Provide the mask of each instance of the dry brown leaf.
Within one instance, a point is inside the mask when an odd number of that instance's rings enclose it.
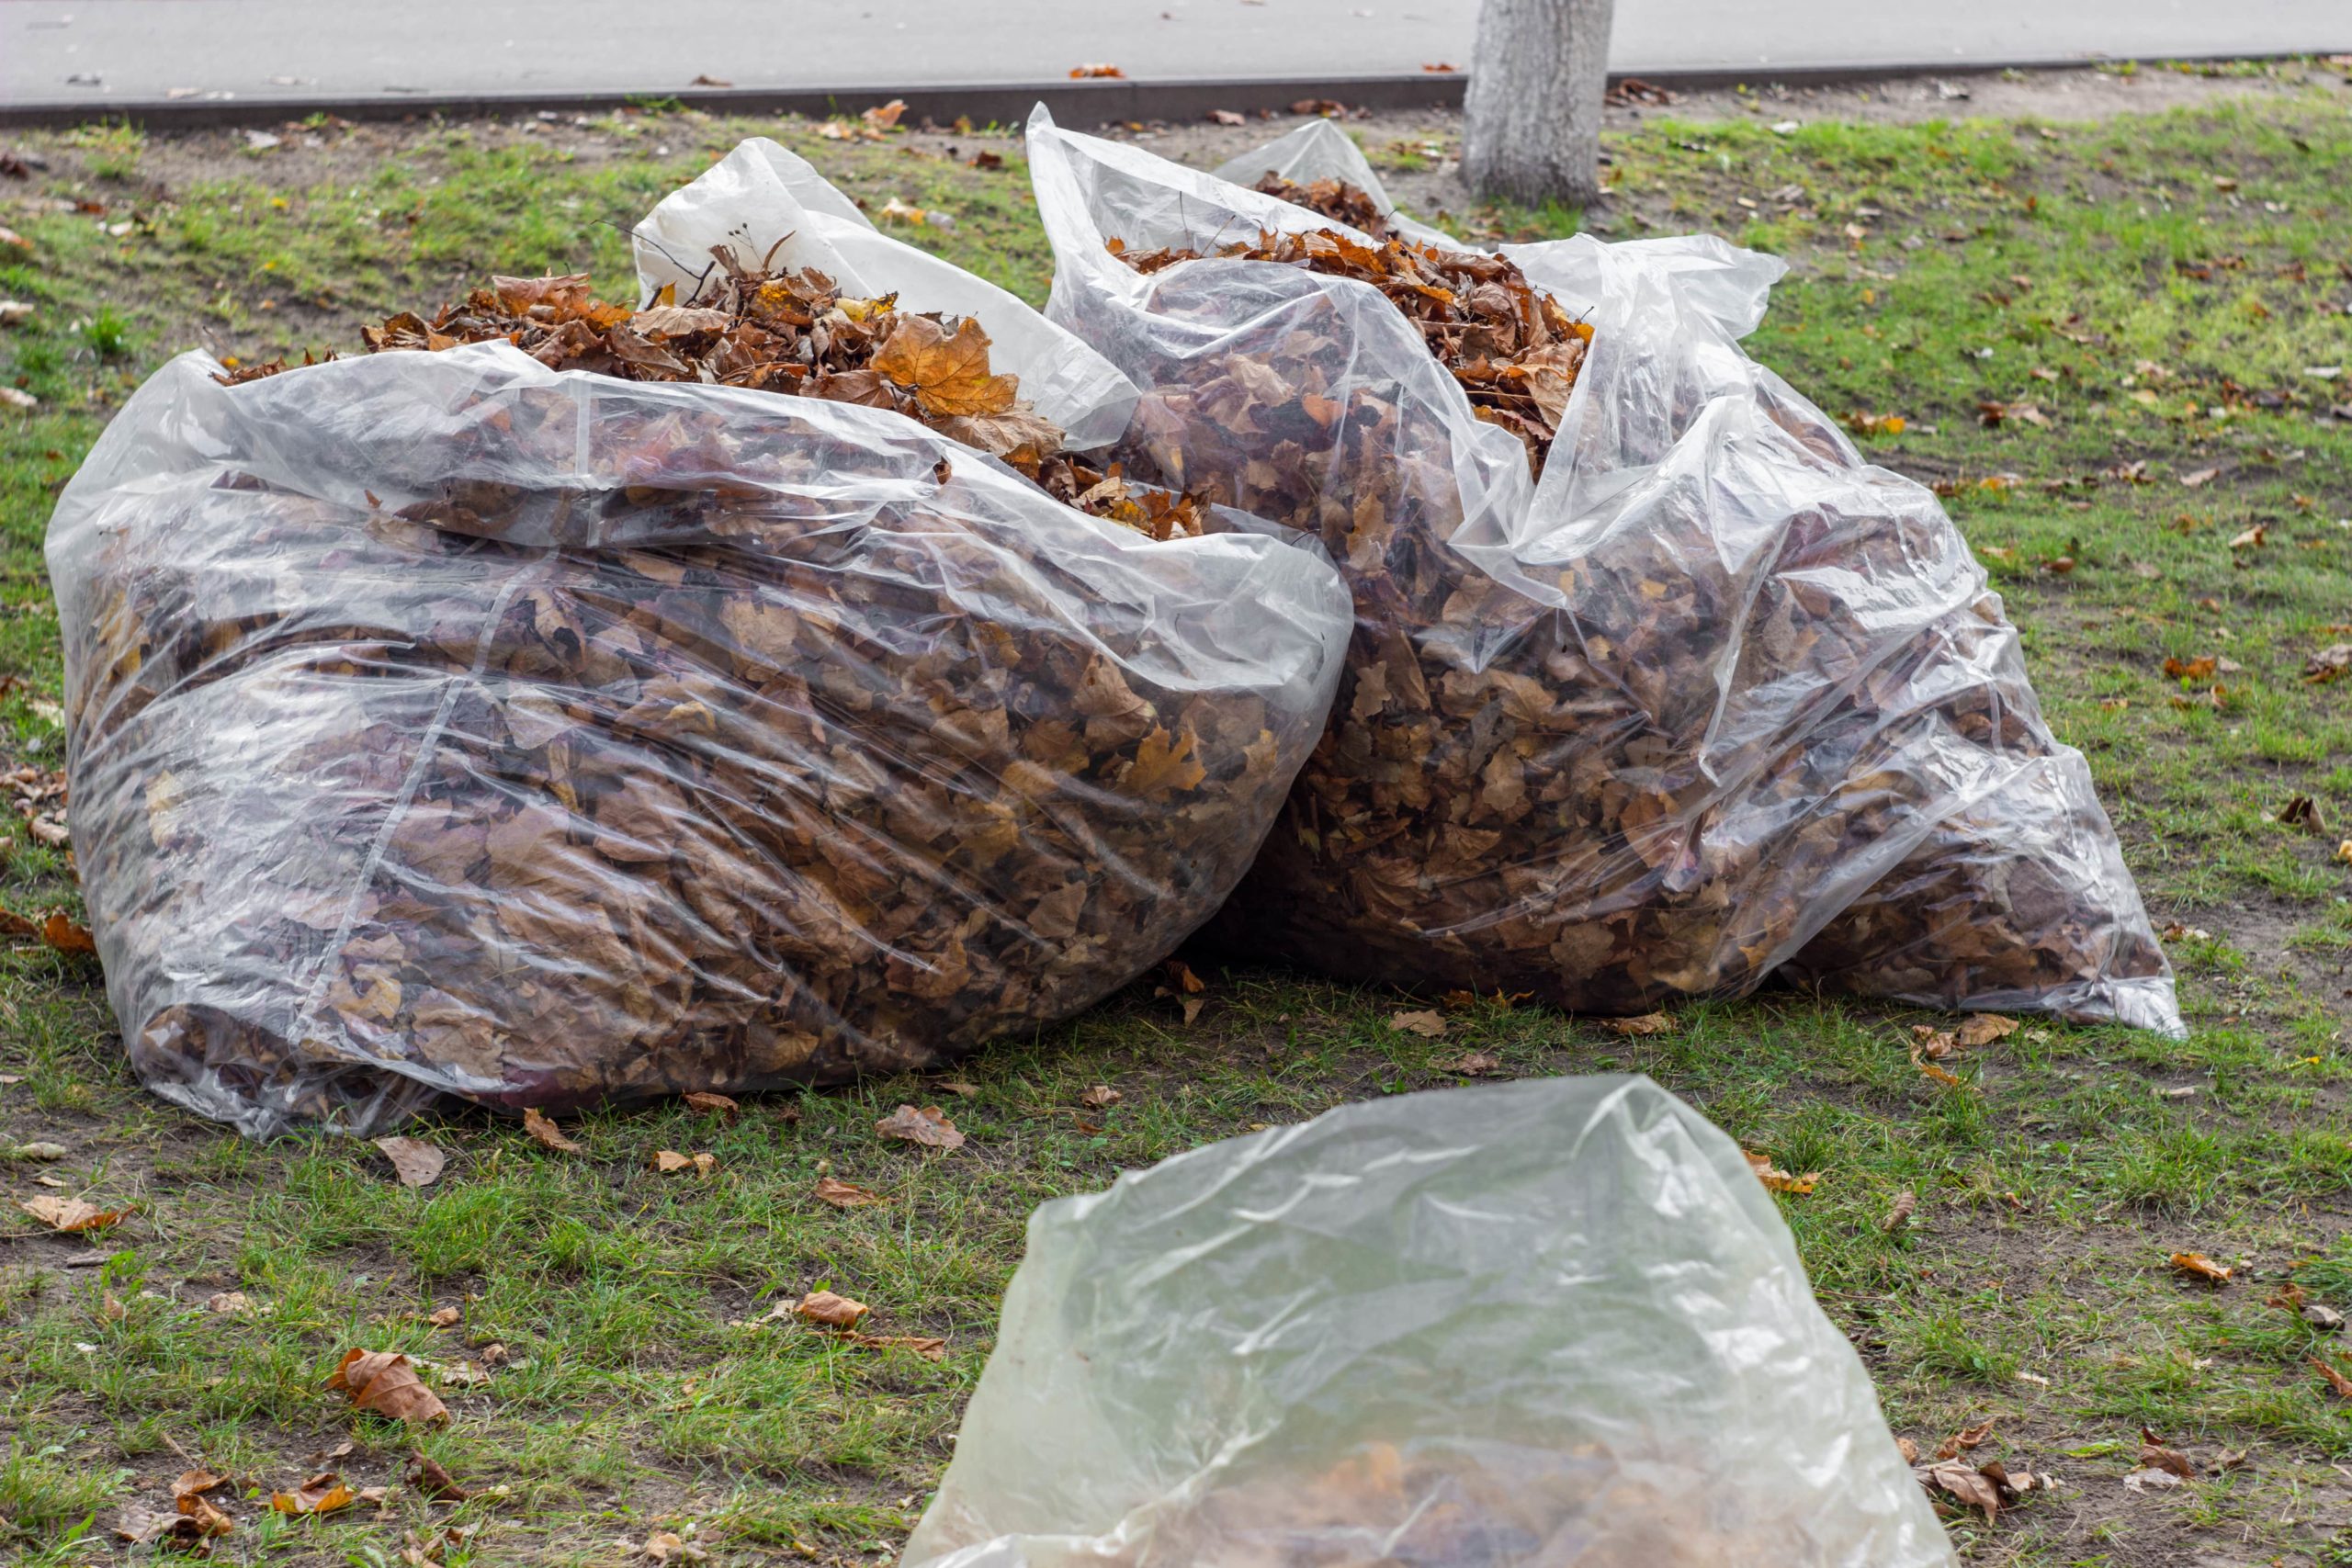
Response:
[[[347,1393],[354,1406],[411,1424],[427,1424],[449,1419],[445,1404],[420,1379],[410,1358],[401,1353],[353,1349],[347,1352],[326,1386]]]
[[[135,1211],[130,1207],[116,1210],[106,1210],[82,1200],[43,1195],[18,1201],[21,1210],[53,1231],[62,1234],[77,1234],[113,1227]]]
[[[938,417],[964,417],[1000,414],[1012,410],[1017,394],[1016,378],[989,373],[989,336],[975,319],[962,318],[952,334],[939,322],[925,316],[904,316],[874,356],[871,369],[913,393],[924,412]]]
[[[944,1338],[920,1336],[875,1336],[850,1329],[840,1337],[846,1342],[865,1348],[905,1348],[928,1360],[944,1362],[945,1356],[945,1342]]]
[[[978,1086],[968,1081],[957,1079],[936,1080],[932,1087],[960,1098],[973,1098],[978,1096],[980,1090]]]
[[[1602,1027],[1618,1035],[1627,1037],[1645,1037],[1670,1032],[1674,1026],[1671,1017],[1662,1012],[1651,1012],[1633,1017],[1604,1019],[1600,1021]]]
[[[2200,488],[2219,477],[2220,468],[2209,467],[2182,475],[2179,481],[2184,488]]]
[[[1390,1028],[1430,1039],[1442,1038],[1448,1031],[1447,1021],[1433,1009],[1410,1011],[1398,1011],[1388,1020]]]
[[[453,1304],[438,1308],[427,1314],[426,1322],[440,1327],[455,1326],[462,1318],[462,1309]]]
[[[690,1172],[707,1179],[715,1172],[717,1162],[715,1156],[707,1152],[699,1152],[690,1155],[670,1149],[659,1149],[651,1157],[650,1166],[660,1173],[670,1174]]]
[[[2310,1365],[2319,1371],[2332,1392],[2341,1398],[2352,1400],[2352,1381],[2330,1362],[2315,1357],[2308,1359]]]
[[[1091,1109],[1105,1109],[1119,1102],[1124,1097],[1120,1091],[1106,1085],[1097,1084],[1088,1089],[1080,1097],[1081,1104]]]
[[[1911,1060],[1916,1068],[1924,1076],[1948,1088],[1968,1089],[1966,1082],[1952,1073],[1927,1058],[1922,1046],[1915,1043],[1911,1053]]]
[[[435,1145],[420,1139],[397,1135],[374,1139],[373,1144],[390,1162],[401,1185],[413,1188],[422,1188],[430,1185],[441,1176],[447,1165],[447,1154]]]
[[[1965,1508],[1981,1509],[1988,1525],[1995,1523],[2003,1502],[1996,1482],[1976,1468],[1957,1461],[1936,1464],[1920,1473],[1920,1479],[1931,1493],[1941,1492]]]
[[[458,1483],[447,1469],[434,1460],[419,1452],[412,1452],[407,1483],[430,1500],[451,1503],[464,1502],[475,1494]]]
[[[1895,1440],[1898,1452],[1905,1465],[1915,1465],[1918,1462],[1919,1451],[1917,1443],[1909,1438],[1898,1436]]]
[[[2186,1454],[2144,1438],[2139,1462],[2143,1468],[2161,1470],[2177,1475],[2185,1480],[2196,1480],[2197,1469]]]
[[[722,1115],[730,1125],[741,1116],[740,1103],[730,1097],[714,1092],[698,1090],[684,1093],[681,1098],[685,1105],[698,1111]]]
[[[1962,1048],[1974,1048],[2003,1038],[2016,1031],[2020,1025],[2016,1019],[1997,1013],[1980,1013],[1964,1020],[1955,1032],[1955,1043]]]
[[[889,1200],[884,1196],[828,1175],[820,1177],[815,1186],[814,1194],[820,1201],[838,1208],[850,1209],[888,1203]]]
[[[208,1298],[205,1304],[208,1311],[214,1314],[229,1315],[248,1315],[252,1310],[252,1303],[249,1297],[243,1292],[224,1292],[215,1293]]]
[[[1433,1070],[1470,1077],[1485,1076],[1498,1073],[1502,1065],[1498,1057],[1487,1052],[1466,1053],[1459,1057],[1430,1063]]]
[[[1900,1232],[1910,1221],[1917,1209],[1917,1200],[1916,1192],[1908,1188],[1898,1194],[1889,1213],[1881,1224],[1882,1233],[1891,1235]]]
[[[2266,1306],[2300,1314],[2307,1303],[2307,1293],[2299,1283],[2289,1281],[2265,1300]]]
[[[311,1476],[292,1493],[279,1492],[273,1495],[271,1506],[275,1512],[290,1515],[329,1514],[349,1506],[355,1500],[354,1493],[335,1472],[322,1472]]]
[[[2307,661],[2301,678],[2307,683],[2319,684],[2330,682],[2352,672],[2352,643],[2332,645],[2312,655]]]
[[[74,954],[91,954],[97,951],[92,932],[60,911],[53,911],[45,918],[41,927],[41,938],[49,947],[62,953]]]
[[[583,1146],[560,1131],[556,1123],[536,1108],[527,1108],[524,1116],[524,1130],[532,1140],[551,1151],[578,1154],[585,1153]]]
[[[1814,1191],[1820,1179],[1820,1172],[1809,1172],[1800,1175],[1793,1175],[1777,1168],[1769,1156],[1743,1149],[1743,1154],[1763,1185],[1770,1190],[1799,1196],[1809,1195]]]
[[[792,1310],[802,1320],[825,1326],[847,1329],[852,1328],[871,1312],[867,1304],[826,1290],[808,1292]]]
[[[2216,657],[2208,655],[2186,660],[2169,656],[2164,662],[2164,671],[2168,677],[2188,680],[2201,680],[2211,676],[2216,671],[2217,662]]]
[[[2233,1277],[2233,1269],[2222,1265],[2199,1253],[2183,1252],[2171,1255],[2169,1264],[2177,1272],[2217,1285],[2227,1284]]]
[[[917,1110],[914,1106],[902,1104],[892,1114],[875,1123],[879,1136],[951,1151],[962,1147],[967,1137],[936,1106]]]
[[[2280,824],[2317,835],[2324,835],[2326,830],[2324,816],[2316,801],[2308,795],[2294,795],[2278,813],[2276,818]]]

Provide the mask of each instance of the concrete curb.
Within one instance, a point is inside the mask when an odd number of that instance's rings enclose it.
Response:
[[[1083,127],[1126,121],[1201,119],[1214,110],[1285,112],[1300,100],[1325,99],[1377,110],[1460,107],[1467,77],[1462,73],[1283,78],[1049,81],[1042,84],[956,84],[923,85],[555,92],[405,94],[355,98],[294,95],[232,98],[126,101],[56,100],[0,104],[0,128],[62,128],[119,118],[154,130],[272,124],[323,114],[358,121],[608,111],[634,104],[673,103],[718,115],[825,117],[851,113],[897,98],[905,100],[907,122],[1018,124],[1042,101],[1061,123]],[[1738,85],[1831,85],[1921,76],[1962,77],[2015,70],[2079,69],[2098,62],[2086,58],[1867,65],[1803,65],[1612,73],[1612,83],[1632,75],[1673,90],[1706,90]]]

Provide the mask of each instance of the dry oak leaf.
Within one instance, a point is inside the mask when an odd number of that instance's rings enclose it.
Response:
[[[404,1136],[389,1136],[373,1140],[373,1144],[390,1162],[401,1185],[413,1188],[427,1187],[440,1177],[447,1165],[447,1154],[435,1145],[419,1139]]]
[[[740,1103],[729,1096],[710,1091],[689,1091],[681,1097],[688,1107],[702,1112],[719,1114],[731,1123],[741,1116]]]
[[[707,1152],[699,1152],[690,1156],[674,1150],[662,1149],[655,1152],[650,1162],[653,1168],[663,1174],[674,1174],[691,1170],[700,1177],[708,1178],[715,1170],[717,1162],[714,1156]]]
[[[1117,1103],[1124,1098],[1121,1092],[1106,1085],[1097,1084],[1088,1089],[1080,1097],[1081,1104],[1091,1109],[1104,1109]]]
[[[921,1109],[903,1104],[893,1112],[875,1124],[879,1136],[951,1151],[962,1147],[967,1137],[936,1106]]]
[[[279,1492],[273,1495],[271,1506],[275,1512],[291,1515],[326,1514],[350,1506],[355,1500],[355,1495],[335,1472],[322,1472],[311,1476],[292,1493]]]
[[[938,321],[919,315],[903,317],[870,362],[873,371],[912,391],[923,411],[933,415],[946,417],[1000,414],[1010,411],[1016,400],[1017,378],[989,373],[990,339],[974,318],[961,318],[952,337]]]
[[[1743,1149],[1743,1154],[1762,1184],[1770,1190],[1801,1196],[1812,1194],[1820,1178],[1820,1172],[1809,1172],[1800,1175],[1792,1175],[1777,1168],[1769,1156]]]
[[[1623,1037],[1644,1037],[1670,1032],[1674,1027],[1672,1018],[1662,1012],[1653,1012],[1632,1017],[1606,1019],[1600,1021],[1603,1028]]]
[[[2217,1285],[2227,1284],[2233,1277],[2233,1269],[2220,1264],[2201,1254],[2183,1252],[2171,1255],[2169,1264],[2176,1271]]]
[[[820,1290],[808,1292],[791,1310],[803,1320],[826,1326],[851,1329],[870,1312],[867,1304],[827,1291]]]
[[[2340,1398],[2352,1400],[2352,1378],[2348,1378],[2334,1365],[2318,1358],[2308,1358],[2309,1364],[2318,1371],[2331,1391]]]
[[[1442,1016],[1431,1009],[1411,1011],[1398,1011],[1388,1020],[1390,1028],[1430,1039],[1442,1038],[1447,1032],[1448,1026]]]
[[[585,1153],[583,1146],[560,1132],[554,1122],[534,1107],[525,1111],[523,1126],[527,1135],[542,1146],[553,1151],[570,1153]]]
[[[326,1386],[347,1393],[355,1406],[411,1424],[428,1424],[449,1419],[446,1405],[420,1379],[409,1356],[400,1353],[355,1349],[348,1351]]]
[[[830,1176],[822,1176],[816,1184],[813,1194],[820,1201],[837,1208],[849,1209],[888,1203],[889,1200],[884,1196]]]
[[[20,1209],[55,1232],[62,1234],[76,1234],[108,1228],[119,1223],[134,1211],[130,1208],[108,1211],[82,1200],[44,1195],[18,1201]]]
[[[475,1494],[456,1481],[449,1472],[435,1461],[419,1452],[413,1452],[411,1466],[407,1474],[407,1483],[431,1500],[458,1504],[469,1499]]]

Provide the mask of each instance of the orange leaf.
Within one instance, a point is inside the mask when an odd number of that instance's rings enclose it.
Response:
[[[883,1196],[830,1176],[820,1178],[813,1191],[819,1200],[838,1208],[848,1209],[888,1203],[889,1200]]]
[[[355,1349],[348,1351],[326,1386],[347,1393],[355,1406],[411,1424],[427,1424],[449,1419],[446,1405],[419,1378],[409,1357],[400,1353]]]
[[[65,1234],[75,1234],[108,1228],[119,1223],[134,1212],[130,1207],[108,1212],[82,1200],[44,1195],[18,1201],[18,1208],[55,1231]]]
[[[1166,800],[1173,791],[1195,789],[1206,777],[1206,768],[1193,755],[1196,739],[1189,728],[1172,738],[1165,728],[1154,727],[1138,743],[1135,759],[1121,780],[1122,788],[1145,800]]]
[[[2183,1252],[2172,1255],[2169,1260],[2174,1270],[2219,1285],[2228,1283],[2234,1273],[2232,1268],[2219,1264],[2201,1254]]]
[[[62,911],[53,911],[46,917],[41,928],[41,935],[45,942],[56,952],[72,954],[95,953],[96,950],[93,935],[89,930],[74,921]]]
[[[337,1473],[332,1472],[316,1473],[293,1493],[277,1493],[273,1495],[272,1508],[277,1512],[290,1515],[328,1514],[351,1506],[355,1495]]]
[[[728,1096],[708,1091],[691,1091],[683,1095],[683,1100],[687,1106],[699,1111],[722,1115],[730,1123],[740,1116],[741,1109],[739,1102]]]
[[[2332,1364],[2314,1357],[2309,1359],[2309,1363],[2320,1372],[2329,1387],[2339,1397],[2352,1401],[2352,1379],[2348,1379]]]
[[[924,315],[904,316],[871,360],[871,368],[889,380],[912,391],[923,411],[937,416],[971,416],[1003,413],[1013,407],[1018,385],[1016,378],[989,374],[989,337],[975,319],[962,318],[951,337],[941,323]]]
[[[852,1328],[870,1312],[866,1304],[828,1291],[814,1291],[807,1293],[793,1310],[804,1321],[831,1327]]]
[[[1743,1149],[1744,1155],[1762,1184],[1771,1190],[1800,1196],[1812,1194],[1820,1179],[1819,1172],[1807,1172],[1801,1176],[1794,1176],[1777,1168],[1769,1156]]]
[[[553,1121],[534,1107],[525,1111],[524,1129],[528,1136],[542,1146],[554,1151],[577,1154],[585,1152],[583,1146],[561,1133]]]

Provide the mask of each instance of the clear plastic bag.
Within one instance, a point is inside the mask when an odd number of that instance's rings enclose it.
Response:
[[[908,1068],[1080,1010],[1161,959],[1215,908],[1247,866],[1326,715],[1349,619],[1345,592],[1326,560],[1246,532],[1161,543],[1058,503],[999,463],[887,410],[704,385],[646,385],[549,369],[502,343],[337,361],[226,388],[202,355],[172,361],[118,415],[60,501],[47,547],[65,632],[74,840],[113,1005],[135,1067],[156,1092],[259,1136],[303,1121],[374,1132],[445,1090],[494,1104],[546,1106],[689,1089],[729,1090]]]
[[[1049,311],[1145,389],[1122,456],[1136,476],[1193,490],[1322,537],[1354,590],[1357,628],[1332,724],[1250,877],[1210,931],[1221,944],[1368,982],[1531,992],[1579,1010],[1639,1011],[1678,996],[1744,993],[1770,976],[1944,1007],[2034,1010],[2181,1032],[2170,975],[2081,757],[2050,737],[1997,596],[1930,492],[1861,458],[1829,420],[1739,349],[1782,265],[1708,237],[1604,245],[1585,237],[1500,252],[1595,332],[1539,483],[1519,437],[1482,421],[1412,323],[1370,284],[1215,253],[1239,239],[1336,227],[1329,219],[1134,148],[1057,130],[1041,108],[1030,124],[1029,158],[1057,267]],[[1326,135],[1247,158],[1297,178],[1360,173]],[[1170,245],[1204,254],[1145,276],[1110,251],[1114,238],[1131,253]]]
[[[1403,1564],[1484,1568],[1950,1568],[1955,1559],[1928,1501],[1894,1447],[1860,1359],[1815,1303],[1786,1226],[1735,1144],[1645,1077],[1554,1078],[1384,1099],[1178,1156],[1094,1194],[1042,1205],[942,1486],[901,1558],[902,1568],[1326,1568]]]

